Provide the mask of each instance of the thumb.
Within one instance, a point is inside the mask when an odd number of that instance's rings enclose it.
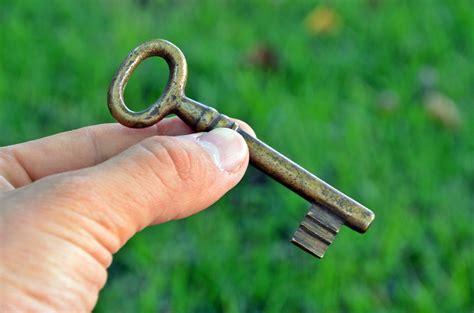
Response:
[[[70,208],[96,222],[117,236],[119,240],[117,249],[136,232],[151,224],[159,223],[188,216],[206,208],[219,199],[241,179],[248,165],[248,148],[243,138],[234,130],[219,128],[210,132],[177,137],[155,136],[147,139],[99,165],[72,173],[70,178],[73,188],[69,198]]]
[[[98,292],[106,280],[105,268],[110,265],[111,257],[131,236],[148,225],[188,216],[211,205],[240,180],[248,164],[248,150],[244,139],[235,131],[228,129],[217,129],[210,132],[177,137],[150,137],[101,164],[81,170],[48,176],[24,187],[1,193],[0,228],[2,259],[0,263],[0,280],[9,282],[10,287],[6,287],[6,299],[12,299],[25,306],[42,305],[59,308],[72,307],[92,309],[97,299]]]

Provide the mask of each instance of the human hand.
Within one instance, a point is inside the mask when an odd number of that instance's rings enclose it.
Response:
[[[207,133],[191,134],[191,129],[177,118],[168,118],[153,127],[142,129],[129,129],[117,124],[98,125],[0,149],[0,311],[26,310],[31,311],[71,310],[90,311],[96,304],[99,291],[105,284],[112,257],[134,234],[147,226],[186,217],[210,206],[241,179],[248,165],[248,150],[244,140],[238,133],[229,129],[217,129]],[[246,124],[240,123],[248,131],[252,131]]]

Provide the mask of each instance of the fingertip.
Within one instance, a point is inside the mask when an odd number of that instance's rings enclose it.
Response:
[[[253,137],[257,138],[257,137],[254,131],[249,124],[243,121],[238,119],[234,119],[234,122],[235,120],[241,129],[242,129]]]
[[[158,135],[173,136],[185,135],[193,133],[193,129],[189,126],[179,118],[175,116],[175,117],[166,118],[161,121],[157,124],[156,125],[156,132]]]
[[[194,132],[192,128],[178,117],[174,115],[174,117],[165,118],[156,125],[156,134],[164,136],[176,136],[192,134]],[[239,126],[241,128],[248,133],[254,137],[256,137],[255,131],[251,128],[249,124],[241,120],[237,119],[233,119]]]
[[[221,170],[227,173],[232,174],[239,172],[248,164],[248,148],[242,136],[233,130],[226,128],[217,128],[207,133],[204,133],[195,139],[201,146],[211,157],[217,167]]]

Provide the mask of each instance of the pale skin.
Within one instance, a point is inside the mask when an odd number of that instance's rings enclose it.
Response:
[[[244,140],[238,133],[228,129],[221,129],[206,133],[193,134],[190,128],[177,118],[169,118],[148,129],[129,129],[117,124],[107,124],[88,127],[17,145],[0,148],[0,311],[92,311],[97,301],[99,292],[107,280],[107,268],[111,265],[113,255],[137,232],[148,226],[186,217],[207,208],[239,182],[248,166],[248,150]],[[245,123],[238,122],[246,131],[254,133]]]

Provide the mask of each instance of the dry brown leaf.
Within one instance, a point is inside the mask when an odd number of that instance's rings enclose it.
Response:
[[[305,20],[305,25],[308,30],[311,34],[316,35],[327,33],[335,33],[339,31],[341,27],[342,23],[340,17],[335,10],[327,6],[318,6],[313,9],[308,15]]]
[[[251,50],[247,53],[247,62],[253,66],[259,68],[263,70],[274,70],[278,68],[279,62],[279,57],[275,49],[268,45],[264,44],[260,44]]]
[[[424,96],[424,105],[427,112],[430,116],[439,122],[444,126],[449,129],[454,130],[458,129],[461,125],[461,116],[457,106],[454,101],[450,99],[442,94],[438,92],[431,92]]]

